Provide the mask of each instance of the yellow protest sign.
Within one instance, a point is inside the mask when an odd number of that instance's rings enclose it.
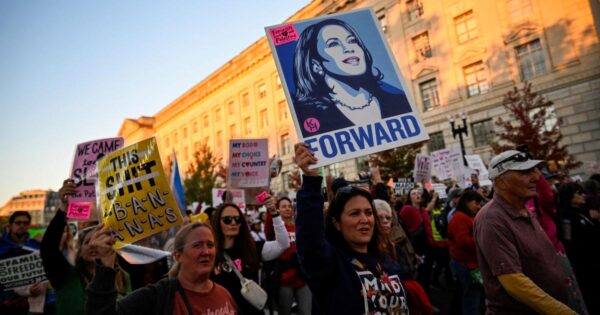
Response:
[[[97,193],[102,222],[113,229],[117,241],[114,247],[118,248],[174,226],[182,224],[182,218],[167,182],[163,169],[155,138],[151,138],[111,153],[97,162],[98,172]]]

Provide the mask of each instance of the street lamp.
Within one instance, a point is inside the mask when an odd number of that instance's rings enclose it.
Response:
[[[452,130],[453,138],[456,139],[457,134],[459,137],[460,144],[463,157],[464,157],[465,153],[466,155],[465,150],[463,138],[463,132],[467,137],[468,135],[468,127],[466,121],[466,115],[463,111],[461,114],[462,122],[462,126],[455,126],[454,116],[450,115],[448,117]]]

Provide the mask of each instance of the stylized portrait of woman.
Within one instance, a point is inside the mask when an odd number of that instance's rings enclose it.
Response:
[[[343,21],[336,19],[327,19],[306,28],[299,37],[294,54],[294,79],[296,87],[294,98],[294,105],[304,138],[334,130],[375,121],[409,112],[411,108],[403,91],[384,82],[384,75],[373,63],[373,59],[369,51],[354,29]]]

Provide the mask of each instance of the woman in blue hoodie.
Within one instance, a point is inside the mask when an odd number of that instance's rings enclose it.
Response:
[[[318,310],[325,314],[408,314],[408,309],[405,291],[401,283],[400,267],[391,257],[387,240],[380,230],[379,220],[369,192],[362,189],[348,186],[340,188],[329,206],[324,220],[324,198],[321,192],[322,177],[318,176],[317,169],[309,169],[310,164],[315,164],[317,160],[306,144],[300,143],[295,146],[295,162],[304,172],[302,187],[297,195],[296,241],[299,254],[302,258],[301,263],[308,276],[308,283],[317,303]]]

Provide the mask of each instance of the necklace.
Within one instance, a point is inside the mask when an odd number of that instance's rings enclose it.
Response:
[[[360,110],[370,106],[371,103],[373,99],[373,94],[369,93],[369,97],[366,103],[366,104],[359,106],[351,106],[346,104],[340,100],[334,97],[332,97],[334,103],[343,107],[345,107],[351,110]]]

